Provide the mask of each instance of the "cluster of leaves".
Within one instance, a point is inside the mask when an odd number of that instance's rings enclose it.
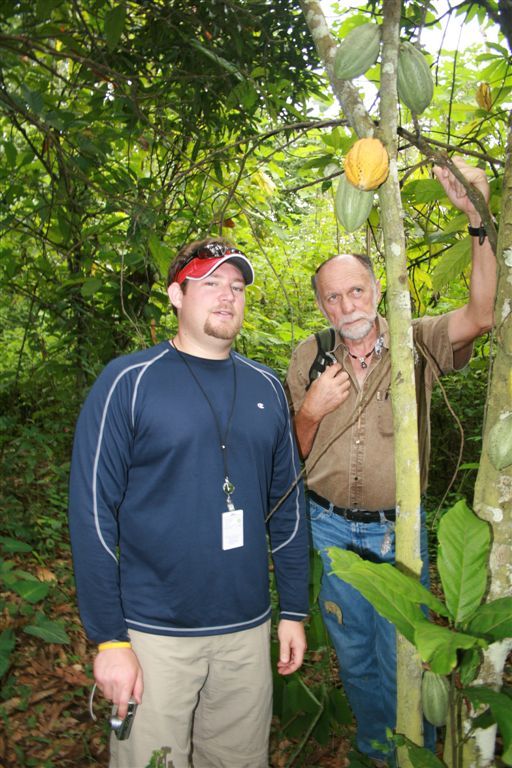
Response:
[[[344,551],[334,547],[329,549],[333,573],[359,590],[373,605],[380,614],[392,622],[406,639],[416,647],[422,660],[436,674],[452,677],[453,706],[460,709],[464,699],[477,707],[484,704],[488,709],[486,718],[476,718],[473,727],[486,727],[497,722],[503,738],[503,761],[508,765],[512,764],[512,696],[474,684],[482,659],[482,650],[489,645],[512,637],[512,597],[504,597],[483,603],[487,588],[491,531],[489,525],[477,517],[462,500],[444,514],[439,525],[437,563],[445,602],[427,590],[413,577],[390,565],[373,563],[364,560],[354,552]],[[463,737],[459,734],[454,750],[457,757],[449,764],[458,765],[458,750],[462,749]],[[426,606],[439,621],[434,621],[425,614],[420,606]],[[454,713],[451,721],[456,722],[458,717]]]
[[[277,641],[272,642],[272,666],[274,673],[274,713],[278,716],[279,728],[278,736],[286,744],[289,752],[287,765],[292,765],[302,752],[307,753],[306,745],[310,739],[315,743],[326,745],[334,733],[339,739],[345,727],[352,724],[352,714],[344,693],[337,678],[337,665],[332,663],[333,650],[321,617],[318,601],[323,570],[321,557],[312,551],[310,573],[310,597],[311,613],[306,626],[308,646],[308,654],[302,670],[288,678],[280,676],[276,671],[279,650]]]
[[[41,0],[37,3],[3,2],[0,8],[1,27],[10,31],[0,36],[0,139],[2,198],[0,202],[1,262],[0,283],[12,301],[6,330],[21,343],[18,327],[25,328],[25,347],[75,370],[76,383],[82,392],[91,370],[137,340],[149,343],[152,327],[166,311],[167,300],[161,284],[171,258],[179,245],[197,234],[229,226],[238,211],[229,210],[230,190],[241,181],[265,183],[263,175],[249,180],[258,170],[258,162],[246,169],[249,138],[264,121],[294,119],[303,112],[306,99],[319,88],[312,66],[313,48],[300,10],[285,2],[244,2],[231,6],[221,2],[193,5],[184,2],[122,3],[115,5],[97,0],[68,4]]]

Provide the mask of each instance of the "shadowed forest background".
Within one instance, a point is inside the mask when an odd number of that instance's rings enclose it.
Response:
[[[83,634],[76,609],[66,518],[69,461],[75,421],[90,384],[110,358],[169,338],[176,327],[165,289],[167,266],[183,243],[208,234],[221,234],[236,243],[254,263],[257,281],[247,291],[246,322],[235,346],[241,353],[274,367],[283,380],[293,346],[324,325],[309,280],[319,262],[341,251],[369,252],[383,286],[382,313],[387,309],[385,258],[378,198],[365,225],[348,234],[336,220],[334,200],[344,156],[358,136],[334,97],[308,27],[303,3],[281,0],[113,2],[106,0],[0,0],[0,473],[0,677],[0,766],[48,768],[107,766],[107,705],[96,696],[96,724],[88,714],[93,648]],[[402,4],[401,37],[423,43],[435,81],[434,99],[420,120],[402,107],[398,133],[401,192],[413,316],[442,313],[461,305],[467,297],[470,250],[464,218],[451,209],[431,171],[433,152],[455,153],[486,168],[491,186],[491,211],[511,240],[512,213],[503,219],[502,195],[508,154],[512,79],[510,8],[501,3],[466,3],[447,9],[410,0]],[[363,764],[352,743],[353,727],[319,615],[313,607],[308,629],[309,652],[304,668],[289,681],[276,681],[272,766],[338,766]],[[433,591],[440,590],[435,567],[437,526],[445,510],[464,498],[471,507],[480,459],[490,370],[501,335],[479,339],[469,368],[444,380],[433,396],[430,486],[425,502],[431,538]],[[347,9],[333,2],[328,15],[331,33],[340,40],[350,28],[383,14],[378,3]],[[353,84],[376,123],[379,64]],[[463,46],[461,29],[471,20],[478,32]],[[318,562],[312,561],[312,606],[319,587]],[[510,696],[510,665],[505,665],[503,691]],[[496,755],[503,750],[502,735],[497,735]],[[504,523],[510,528],[510,497]]]

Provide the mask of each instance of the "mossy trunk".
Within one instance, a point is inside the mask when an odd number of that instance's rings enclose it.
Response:
[[[380,191],[381,221],[385,243],[388,312],[391,340],[392,393],[395,451],[396,495],[397,502],[396,549],[397,567],[420,578],[421,569],[420,544],[420,485],[416,398],[411,308],[399,181],[397,171],[397,103],[396,79],[400,25],[400,3],[395,0],[384,0],[383,47],[381,70],[381,108],[380,137],[386,145],[390,158],[390,176]],[[397,685],[398,691],[397,714],[397,730],[419,745],[423,744],[421,697],[421,663],[415,648],[403,637],[397,634]],[[399,751],[399,765],[410,765],[408,755],[405,749]]]
[[[412,326],[401,199],[397,168],[398,99],[396,82],[401,6],[399,0],[385,0],[383,7],[383,43],[380,98],[381,117],[378,132],[366,111],[356,90],[350,81],[335,79],[333,68],[336,44],[330,32],[318,0],[301,0],[301,5],[321,60],[329,77],[332,89],[348,121],[359,137],[375,135],[383,141],[390,156],[390,171],[388,179],[379,190],[380,207],[386,259],[388,314],[391,337],[392,392],[395,440],[397,504],[399,514],[396,526],[397,566],[420,577],[421,569],[420,546],[420,488]],[[422,723],[420,689],[421,683],[421,665],[415,648],[402,637],[398,636],[398,730],[417,744],[422,744]],[[406,751],[398,756],[401,765],[410,765]]]
[[[512,535],[512,113],[509,122],[505,171],[503,180],[502,199],[497,251],[498,271],[497,295],[495,309],[494,351],[486,407],[482,452],[474,494],[474,510],[482,518],[491,524],[493,531],[490,559],[490,581],[487,599],[491,600],[510,595],[512,591],[511,547]],[[512,647],[512,640],[491,645],[484,655],[484,660],[477,682],[499,690],[503,682],[503,673],[507,655]],[[494,733],[492,728],[477,732],[475,739],[470,741],[464,760],[464,765],[475,765],[484,766],[493,765],[495,752]]]

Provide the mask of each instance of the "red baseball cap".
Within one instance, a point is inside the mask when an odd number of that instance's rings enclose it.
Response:
[[[185,279],[194,280],[200,280],[208,276],[216,270],[222,264],[228,262],[233,263],[241,272],[247,286],[254,282],[254,272],[251,264],[245,255],[235,249],[228,249],[224,255],[205,257],[198,254],[191,259],[176,275],[175,281],[181,284]]]

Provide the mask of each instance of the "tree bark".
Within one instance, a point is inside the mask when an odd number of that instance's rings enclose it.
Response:
[[[381,71],[380,111],[381,117],[379,134],[387,148],[390,158],[390,173],[387,182],[380,188],[379,195],[386,262],[388,311],[391,339],[392,392],[395,453],[396,492],[397,496],[396,553],[397,567],[419,578],[421,571],[420,542],[420,493],[419,458],[411,306],[408,284],[407,261],[399,181],[397,170],[397,137],[398,119],[397,70],[401,3],[397,0],[383,0],[383,41]],[[421,664],[416,648],[397,632],[397,732],[404,734],[416,744],[423,745],[421,695]],[[399,765],[411,765],[406,748],[399,750]]]
[[[401,5],[399,0],[385,0],[383,7],[383,42],[381,72],[380,127],[376,130],[352,83],[334,78],[333,66],[336,46],[317,0],[302,0],[301,5],[320,57],[328,74],[332,89],[346,117],[358,136],[377,135],[386,146],[390,159],[389,179],[379,189],[379,196],[386,260],[388,314],[391,336],[392,394],[395,448],[395,464],[398,520],[396,526],[396,558],[398,567],[419,577],[421,570],[420,545],[420,494],[419,463],[411,308],[406,261],[406,253],[401,200],[397,166],[397,149],[398,101],[396,84]],[[423,744],[421,706],[421,665],[415,648],[398,634],[398,715],[397,730],[417,744]],[[411,765],[404,749],[399,758],[400,765]]]
[[[474,501],[474,510],[483,519],[489,522],[493,529],[492,545],[489,564],[490,574],[488,601],[512,594],[512,570],[510,566],[512,531],[512,112],[509,119],[505,170],[503,179],[502,200],[497,252],[498,274],[494,335],[496,347],[491,371],[484,426],[482,452],[475,488]],[[508,654],[512,649],[512,639],[492,644],[485,653],[477,684],[484,684],[497,690],[502,687],[504,667]],[[470,745],[463,762],[468,765],[475,750],[479,767],[494,764],[495,744],[495,728],[477,731],[474,743]],[[502,422],[507,424],[508,441],[501,436],[498,431]],[[496,439],[500,439],[500,446],[496,445]]]

